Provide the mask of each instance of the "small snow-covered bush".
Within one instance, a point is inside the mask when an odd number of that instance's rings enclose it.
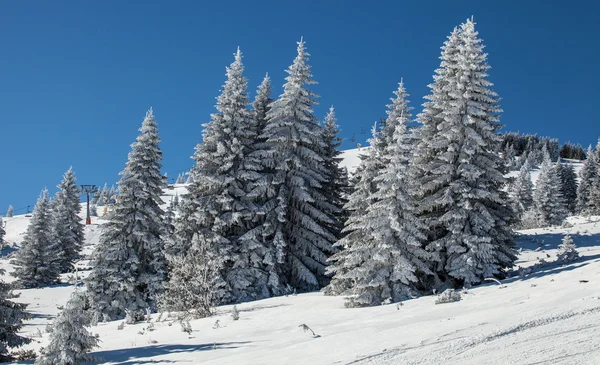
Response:
[[[237,306],[234,305],[232,311],[231,316],[234,321],[239,320],[240,316],[239,313],[239,309],[238,311]]]
[[[125,323],[128,324],[136,324],[145,320],[145,315],[141,312],[125,309],[126,316],[125,317]]]
[[[557,261],[563,263],[576,261],[579,257],[579,253],[576,248],[576,246],[573,242],[573,239],[568,234],[563,237],[561,245],[558,246]]]
[[[522,217],[518,228],[523,229],[531,229],[547,227],[547,223],[544,219],[540,212],[533,208],[525,211]]]
[[[453,289],[448,289],[443,292],[443,293],[439,294],[436,301],[435,302],[436,306],[438,304],[457,302],[461,300],[461,296],[459,292],[457,292]]]
[[[186,320],[187,321],[180,321],[181,329],[181,331],[186,333],[191,336],[192,330],[193,332],[190,322]]]
[[[32,349],[20,349],[10,353],[10,357],[15,360],[18,361],[25,361],[36,360],[37,358],[37,353]]]

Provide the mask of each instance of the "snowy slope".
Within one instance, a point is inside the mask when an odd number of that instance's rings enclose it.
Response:
[[[355,149],[346,150],[342,151],[341,156],[339,156],[343,159],[340,164],[341,167],[345,167],[349,173],[353,173],[359,165],[361,160],[359,156],[366,153],[371,146],[366,146],[368,147],[363,147]]]
[[[346,309],[342,298],[325,296],[320,293],[275,298],[238,305],[241,320],[234,322],[230,316],[231,305],[220,307],[216,316],[191,322],[193,333],[189,336],[181,331],[179,324],[172,320],[156,322],[158,315],[153,316],[154,331],[149,331],[147,322],[118,329],[119,322],[102,323],[92,329],[102,339],[102,348],[94,353],[110,364],[168,363],[241,364],[505,364],[596,364],[600,362],[600,286],[600,216],[590,219],[570,218],[573,227],[523,231],[518,241],[522,251],[519,262],[521,266],[534,265],[540,257],[550,261],[555,259],[556,247],[565,233],[572,233],[583,257],[571,265],[545,267],[524,278],[517,277],[504,280],[505,289],[494,283],[470,289],[460,302],[435,306],[433,295],[407,301],[402,306],[390,305],[372,308]],[[23,331],[34,338],[39,331],[44,332],[47,321],[58,312],[57,306],[65,304],[72,286],[58,287],[22,291],[21,302],[29,303],[35,317]],[[38,348],[48,340],[45,334],[29,347]],[[301,323],[309,326],[319,337],[314,337],[300,328]],[[214,329],[217,320],[221,323]]]
[[[524,277],[515,276],[503,281],[503,288],[494,283],[470,289],[458,303],[435,305],[433,295],[406,301],[402,306],[390,305],[371,308],[344,308],[344,298],[326,296],[316,293],[274,298],[237,305],[241,318],[235,322],[230,316],[232,306],[221,306],[214,317],[191,321],[192,335],[182,332],[179,323],[165,314],[158,322],[158,314],[153,315],[151,324],[126,325],[123,330],[118,330],[119,321],[99,324],[91,329],[100,335],[101,347],[93,354],[103,359],[100,363],[127,365],[151,363],[156,364],[188,363],[193,364],[503,364],[600,364],[600,217],[582,218],[572,216],[564,227],[521,231],[518,240],[520,251],[517,266],[532,267],[532,273]],[[66,284],[49,288],[21,290],[20,302],[27,303],[35,318],[27,322],[22,332],[35,340],[25,348],[38,349],[47,343],[46,327],[75,289],[73,285]],[[582,256],[577,262],[563,266],[550,263],[556,258],[556,248],[565,233],[571,234]],[[17,216],[7,219],[7,237],[10,242],[20,242],[29,218]],[[85,253],[90,253],[99,239],[101,218],[93,218],[94,224],[85,228],[86,242]],[[345,165],[353,168],[359,161],[359,150],[344,151]],[[184,185],[175,185],[173,189],[167,189],[162,198],[166,204],[176,194],[183,195],[186,190]],[[7,257],[1,257],[0,266],[12,270]],[[317,336],[300,328],[303,323],[311,328]],[[84,270],[88,265],[85,259],[77,265]],[[551,264],[538,265],[540,258]]]

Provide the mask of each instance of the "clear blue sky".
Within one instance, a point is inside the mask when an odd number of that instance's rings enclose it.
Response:
[[[595,143],[599,135],[600,33],[600,6],[591,1],[428,1],[114,1],[4,1],[0,13],[0,146],[1,150],[0,213],[11,203],[18,209],[34,203],[41,189],[47,186],[53,194],[63,174],[72,164],[80,183],[100,184],[116,182],[147,109],[152,106],[158,121],[164,155],[164,170],[172,177],[191,168],[193,148],[201,139],[201,124],[208,121],[224,79],[225,67],[231,63],[237,45],[242,49],[252,97],[266,71],[272,76],[275,96],[280,94],[286,69],[295,56],[296,43],[302,35],[306,40],[321,105],[316,110],[317,117],[323,117],[328,106],[334,103],[344,137],[348,139],[354,134],[363,143],[367,136],[359,133],[385,114],[385,105],[402,76],[418,113],[435,69],[439,66],[440,46],[452,29],[473,14],[488,50],[491,77],[502,100],[504,130],[537,133],[583,144]],[[356,144],[347,140],[343,147],[352,149]]]

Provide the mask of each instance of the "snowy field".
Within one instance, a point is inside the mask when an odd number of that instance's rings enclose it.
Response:
[[[501,285],[492,283],[469,289],[459,302],[437,305],[433,295],[379,307],[346,309],[343,298],[314,293],[274,298],[237,305],[241,317],[235,322],[231,316],[232,306],[221,306],[214,317],[191,321],[192,334],[183,332],[179,323],[164,315],[153,314],[151,322],[117,328],[123,321],[101,323],[90,330],[100,335],[101,347],[92,354],[102,359],[98,363],[125,365],[146,364],[410,364],[600,364],[600,217],[570,217],[564,227],[521,231],[517,241],[520,249],[518,266],[531,268],[531,274],[505,279]],[[26,322],[22,332],[35,340],[25,348],[39,349],[47,343],[46,327],[75,289],[73,285],[66,284],[49,288],[22,290],[18,301],[28,303],[33,319]],[[556,258],[556,248],[566,233],[571,234],[582,258],[572,264],[558,265],[552,263]],[[24,215],[6,219],[7,242],[20,242],[29,220]],[[89,254],[98,241],[102,219],[94,218],[92,226],[86,226],[85,254]],[[352,168],[358,160],[359,150],[345,151],[346,164]],[[176,185],[174,189],[167,190],[163,199],[167,203],[176,193],[180,195],[186,190],[184,186]],[[0,260],[0,266],[11,271],[7,250]],[[84,275],[88,263],[84,260],[77,265],[83,270],[79,275]],[[303,323],[315,332],[302,330]],[[540,258],[548,263],[540,266]],[[8,275],[3,280],[12,281]]]

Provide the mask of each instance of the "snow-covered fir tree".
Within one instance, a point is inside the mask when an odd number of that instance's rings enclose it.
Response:
[[[510,171],[514,170],[517,164],[516,161],[516,156],[513,144],[508,144],[507,147],[504,152],[504,158],[506,167],[508,171]]]
[[[595,170],[595,174],[591,180],[590,193],[590,200],[589,204],[590,208],[590,213],[596,215],[600,215],[600,138],[593,152],[593,158],[596,166]]]
[[[10,274],[17,278],[18,285],[25,288],[34,288],[49,285],[57,281],[60,273],[60,263],[62,260],[62,251],[56,242],[53,241],[51,223],[51,211],[50,202],[48,196],[48,191],[44,189],[37,201],[22,244],[20,250],[16,253],[15,258],[11,262],[15,267],[15,271]]]
[[[14,209],[12,205],[9,205],[9,206],[6,213],[6,217],[13,217],[14,211]]]
[[[347,201],[346,198],[349,188],[348,176],[346,170],[340,166],[341,158],[341,153],[339,149],[342,143],[342,139],[339,136],[340,131],[335,114],[334,106],[331,106],[323,122],[323,134],[324,150],[321,155],[324,161],[325,168],[327,173],[327,183],[323,184],[322,193],[325,198],[332,206],[330,216],[333,221],[328,227],[330,231],[335,237],[339,238],[344,224],[345,213],[343,207]]]
[[[579,258],[579,253],[576,246],[573,242],[572,237],[568,234],[563,237],[562,242],[558,247],[557,254],[557,261],[563,263],[575,261]]]
[[[79,365],[94,361],[94,357],[88,354],[92,349],[99,347],[99,340],[97,335],[90,333],[86,327],[89,327],[91,322],[91,313],[84,310],[85,304],[85,296],[81,293],[75,292],[71,297],[63,309],[54,320],[51,327],[50,342],[43,350],[41,356],[35,360],[35,365]]]
[[[588,215],[593,213],[594,209],[592,202],[592,192],[594,181],[598,175],[598,165],[595,154],[590,145],[587,151],[587,158],[584,162],[583,166],[579,173],[580,181],[578,186],[577,195],[576,211],[580,214]]]
[[[70,168],[65,174],[62,181],[58,186],[59,190],[56,195],[53,201],[52,222],[52,239],[57,245],[61,252],[59,265],[62,273],[68,272],[73,268],[73,264],[80,258],[80,253],[84,240],[83,225],[79,216],[81,209],[79,194],[73,170]]]
[[[327,173],[323,159],[320,155],[324,148],[321,127],[312,113],[317,95],[306,87],[314,83],[308,62],[309,55],[306,51],[305,43],[302,39],[298,44],[297,55],[293,63],[288,69],[283,94],[270,105],[271,109],[268,113],[268,120],[263,136],[268,139],[266,143],[272,154],[271,159],[265,159],[265,164],[274,169],[273,184],[277,190],[277,202],[267,214],[267,223],[271,229],[269,237],[272,247],[283,247],[285,254],[285,263],[283,269],[284,282],[301,291],[315,290],[327,284],[328,280],[325,271],[327,257],[334,252],[333,244],[336,240],[335,236],[327,227],[333,223],[331,216],[333,210],[331,205],[322,194],[322,185],[327,183]]]
[[[158,128],[151,108],[147,113],[128,158],[125,168],[121,173],[118,198],[109,221],[103,227],[100,241],[93,254],[91,262],[92,271],[86,280],[92,310],[103,316],[106,321],[125,317],[126,310],[138,313],[145,311],[148,307],[154,310],[158,296],[162,291],[167,272],[163,240],[166,230],[160,196],[166,185],[164,178],[160,173],[162,154],[159,144]]]
[[[4,237],[6,233],[4,226],[4,222],[1,216],[0,218],[0,250],[4,248],[5,244]]]
[[[540,173],[536,182],[534,194],[534,209],[542,215],[543,221],[549,225],[560,225],[567,215],[561,191],[561,182],[558,169],[550,160],[550,154],[544,154],[545,156],[541,166]]]
[[[419,119],[422,124],[420,144],[417,151],[414,175],[417,189],[414,194],[418,202],[418,215],[426,226],[428,251],[438,254],[440,259],[431,266],[439,279],[459,286],[482,282],[484,278],[496,275],[503,275],[504,268],[512,266],[516,258],[512,231],[509,225],[514,219],[514,214],[507,195],[502,189],[506,182],[502,173],[504,163],[499,152],[501,138],[500,134],[498,96],[491,88],[492,84],[487,78],[487,58],[473,21],[468,20],[449,35],[443,47],[441,67],[437,70],[431,90]]]
[[[117,194],[115,186],[114,187],[114,183],[109,190],[107,196],[106,201],[107,199],[107,204],[114,204],[116,201]]]
[[[93,197],[92,203],[95,205],[99,205],[101,206],[106,204],[108,199],[109,190],[108,189],[107,183],[105,183],[103,187],[98,193],[94,194],[94,199]]]
[[[170,253],[176,255],[186,252],[191,244],[193,237],[199,234],[207,250],[217,249],[219,253],[210,253],[220,256],[223,260],[221,275],[227,286],[222,292],[225,296],[217,297],[217,302],[237,302],[269,297],[268,278],[263,262],[267,249],[261,241],[245,235],[256,223],[256,211],[248,195],[252,182],[257,179],[256,168],[261,162],[251,155],[256,137],[255,121],[247,107],[249,103],[247,95],[247,81],[243,74],[242,52],[238,49],[234,61],[226,70],[227,79],[217,100],[217,112],[211,115],[211,121],[205,125],[203,140],[197,147],[193,158],[196,162],[192,173],[194,182],[189,186],[189,194],[183,197],[180,209],[180,214],[176,222],[176,234],[173,242],[169,248]]]
[[[347,306],[367,306],[378,305],[388,301],[396,302],[416,295],[427,286],[423,281],[432,273],[428,265],[436,259],[436,253],[427,252],[422,246],[425,236],[423,232],[425,226],[414,214],[414,204],[409,187],[411,180],[409,174],[409,165],[412,157],[414,137],[407,127],[410,115],[404,93],[397,92],[393,104],[389,105],[388,119],[385,126],[395,125],[392,143],[387,145],[383,155],[390,159],[381,173],[374,179],[377,189],[373,197],[374,201],[367,209],[364,228],[369,234],[366,240],[352,245],[353,250],[360,249],[364,262],[346,274],[346,277],[353,275],[354,287],[350,290]]]
[[[557,162],[557,168],[561,183],[560,185],[560,189],[563,199],[565,208],[566,208],[568,213],[574,213],[576,208],[577,200],[577,176],[574,169],[572,164],[560,164],[560,158]]]
[[[330,283],[322,290],[329,295],[350,295],[349,290],[355,287],[355,274],[351,271],[362,265],[367,260],[367,256],[363,254],[364,249],[360,246],[371,236],[366,224],[366,213],[369,206],[373,203],[376,190],[375,178],[380,170],[380,155],[377,151],[377,144],[378,133],[375,125],[372,129],[372,137],[369,141],[371,147],[367,149],[364,154],[359,155],[361,161],[353,176],[353,189],[344,208],[348,216],[344,223],[344,227],[342,231],[342,237],[334,244],[338,251],[328,259],[329,263],[326,273],[332,276]]]
[[[28,304],[18,303],[10,300],[17,297],[11,290],[11,286],[0,279],[0,361],[4,360],[2,358],[8,355],[8,348],[17,348],[32,341],[28,338],[18,334],[23,325],[23,321],[32,317],[25,310]],[[0,268],[0,276],[5,275],[5,270]]]
[[[175,183],[177,184],[181,184],[185,183],[185,177],[183,173],[180,173],[177,178],[177,179]]]
[[[272,183],[276,171],[273,162],[273,152],[267,142],[268,137],[263,134],[268,122],[272,103],[270,78],[267,74],[258,88],[256,97],[252,105],[252,113],[254,121],[253,128],[256,134],[249,160],[254,163],[246,165],[249,170],[253,172],[252,181],[248,186],[246,201],[249,205],[249,209],[255,212],[253,225],[241,239],[250,243],[254,240],[266,248],[263,259],[264,269],[267,273],[267,287],[271,295],[280,295],[285,292],[282,270],[284,259],[282,241],[275,241],[270,238],[274,230],[271,221],[276,220],[274,207],[278,205],[277,196],[277,189]]]
[[[514,209],[519,219],[521,219],[523,215],[533,204],[533,184],[531,180],[531,168],[527,158],[519,170],[519,174],[510,188],[510,193],[513,203]]]

